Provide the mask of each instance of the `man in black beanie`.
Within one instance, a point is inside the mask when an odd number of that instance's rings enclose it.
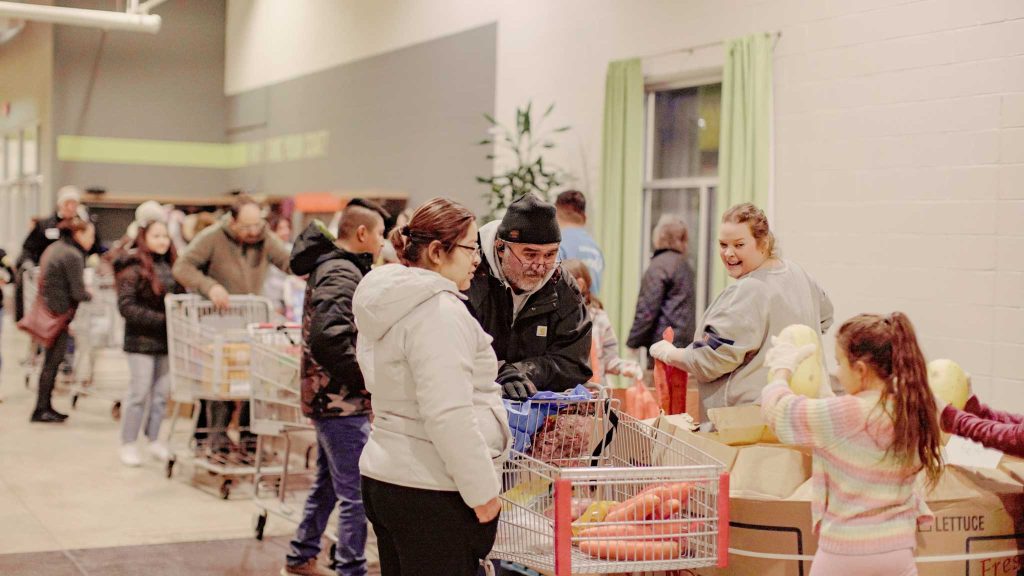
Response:
[[[469,309],[493,340],[492,345],[500,364],[498,379],[507,398],[522,401],[538,390],[562,391],[588,381],[593,376],[589,363],[592,325],[583,298],[572,276],[562,269],[557,257],[561,237],[554,206],[529,193],[513,202],[502,220],[489,223],[480,228],[481,263],[467,292]]]

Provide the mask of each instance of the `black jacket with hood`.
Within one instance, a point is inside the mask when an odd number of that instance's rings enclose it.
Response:
[[[512,363],[534,383],[538,390],[560,392],[589,381],[592,375],[589,358],[592,341],[592,324],[581,293],[572,276],[560,267],[554,270],[546,282],[527,298],[518,315],[514,315],[512,291],[505,280],[494,252],[494,241],[498,224],[497,220],[480,228],[480,239],[483,256],[467,293],[469,310],[493,339],[492,346],[500,362]]]
[[[298,275],[309,275],[306,286],[302,322],[301,395],[303,413],[308,417],[319,419],[370,414],[370,394],[365,389],[363,376],[356,358],[356,328],[352,307],[352,298],[358,284],[372,266],[371,254],[354,254],[339,248],[323,224],[315,221],[306,228],[295,241],[290,260],[291,272]]]

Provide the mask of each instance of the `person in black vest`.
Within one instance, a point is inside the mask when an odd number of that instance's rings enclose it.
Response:
[[[512,203],[502,220],[488,223],[481,227],[479,234],[483,257],[467,292],[469,309],[493,340],[492,345],[500,364],[498,379],[505,397],[523,401],[538,390],[563,391],[590,380],[592,373],[589,363],[592,326],[583,297],[571,274],[562,269],[558,257],[561,235],[553,206],[530,193]]]

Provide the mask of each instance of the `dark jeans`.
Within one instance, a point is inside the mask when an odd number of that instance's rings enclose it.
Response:
[[[382,576],[476,576],[482,562],[493,546],[497,531],[498,519],[481,525],[472,508],[466,505],[458,492],[415,489],[378,481],[364,476],[362,480],[367,516],[372,524],[377,537]]]
[[[43,365],[40,374],[38,386],[37,401],[34,413],[38,414],[52,409],[51,399],[58,371],[68,349],[68,343],[69,335],[66,327],[55,339],[52,346],[46,349]]]
[[[317,436],[317,474],[304,508],[304,516],[291,543],[291,550],[286,562],[293,567],[319,555],[320,542],[335,504],[339,502],[338,537],[335,558],[337,573],[341,576],[363,576],[367,574],[364,552],[367,535],[366,517],[360,485],[359,458],[368,438],[370,427],[369,416],[346,416],[315,421]]]

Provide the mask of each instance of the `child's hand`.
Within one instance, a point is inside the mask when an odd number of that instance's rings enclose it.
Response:
[[[808,344],[798,347],[790,342],[782,340],[774,336],[771,339],[771,347],[766,355],[764,363],[771,374],[778,378],[788,379],[802,361],[812,356],[817,348],[814,344]]]
[[[643,371],[638,363],[629,361],[625,361],[621,364],[620,371],[621,376],[631,379],[639,379],[643,377]]]

